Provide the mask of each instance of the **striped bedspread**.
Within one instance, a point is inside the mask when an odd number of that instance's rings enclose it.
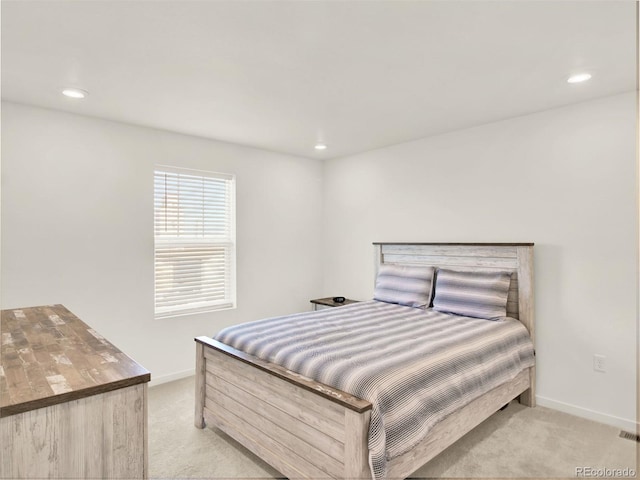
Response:
[[[423,439],[436,423],[481,395],[513,378],[523,369],[534,365],[533,345],[524,326],[517,320],[506,318],[496,321],[471,318],[374,301],[369,301],[341,307],[256,321],[226,328],[216,335],[215,339],[238,349],[369,401],[373,404],[368,440],[370,464],[374,479],[386,478],[387,461],[409,450]]]

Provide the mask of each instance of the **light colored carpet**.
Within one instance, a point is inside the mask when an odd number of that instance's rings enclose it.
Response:
[[[576,477],[576,467],[636,468],[636,442],[619,437],[618,429],[542,407],[526,408],[513,401],[506,410],[498,412],[413,474],[412,478],[440,478],[553,477],[557,478]],[[202,479],[259,478],[274,478],[283,476],[223,433],[209,429],[200,430],[193,426],[194,398],[194,377],[153,387],[149,391],[149,466],[151,478],[159,479],[198,478]]]

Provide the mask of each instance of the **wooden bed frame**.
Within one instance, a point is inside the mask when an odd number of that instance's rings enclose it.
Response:
[[[196,383],[195,424],[197,428],[216,427],[226,433],[289,478],[310,478],[371,479],[367,443],[371,403],[247,354],[207,337],[196,337]],[[508,302],[508,315],[521,320],[534,340],[533,291],[533,243],[495,243],[473,244],[451,243],[375,243],[375,272],[381,264],[429,265],[467,271],[511,271],[512,277]],[[405,478],[513,399],[519,396],[520,402],[531,407],[535,406],[535,366],[523,371],[514,379],[486,393],[436,425],[425,439],[410,451],[388,462],[388,478]]]

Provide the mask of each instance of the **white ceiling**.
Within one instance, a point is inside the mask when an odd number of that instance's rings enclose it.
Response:
[[[333,158],[488,122],[635,89],[635,1],[394,1],[110,1],[2,1],[2,95],[4,99],[196,135],[309,157]],[[64,86],[77,86],[91,92],[83,102],[67,99],[59,93]],[[566,78],[574,72],[590,71],[594,78],[585,84],[567,85]],[[312,148],[317,141],[327,142],[328,150],[319,153]]]

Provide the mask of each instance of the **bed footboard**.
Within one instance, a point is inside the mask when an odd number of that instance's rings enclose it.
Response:
[[[195,425],[199,428],[215,426],[229,435],[289,478],[347,478],[352,479],[371,478],[368,462],[367,441],[371,407],[370,403],[277,366],[260,360],[207,337],[197,337],[196,342],[197,349],[196,368],[196,396]]]

